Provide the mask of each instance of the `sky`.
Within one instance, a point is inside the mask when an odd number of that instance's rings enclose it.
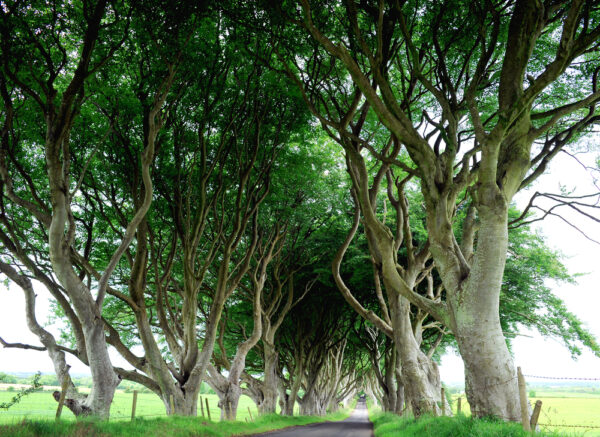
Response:
[[[549,217],[535,225],[546,238],[546,242],[551,248],[558,249],[564,256],[563,262],[571,273],[586,273],[578,279],[576,284],[548,284],[554,293],[564,301],[568,309],[577,316],[596,338],[600,340],[600,318],[597,313],[600,308],[600,245],[588,240],[577,231],[558,218]],[[524,330],[512,341],[515,365],[521,367],[524,374],[544,376],[579,377],[591,377],[600,378],[600,359],[586,349],[577,360],[573,360],[569,351],[557,340],[544,338],[535,331]],[[516,203],[521,208],[525,207],[534,191],[560,193],[561,186],[579,195],[598,192],[590,176],[577,161],[565,154],[559,154],[551,164],[549,171],[538,180],[530,190],[517,194]],[[464,370],[461,358],[455,354],[448,354],[442,358],[440,369],[442,381],[449,384],[464,383]],[[584,219],[577,213],[565,211],[564,216],[594,239],[600,242],[600,224],[589,219]],[[579,157],[588,165],[592,165],[597,154],[587,153]],[[597,210],[594,215],[600,220],[600,214]]]
[[[560,250],[565,256],[563,261],[571,273],[585,273],[575,285],[565,284],[558,286],[551,284],[554,293],[564,300],[569,310],[579,317],[596,338],[600,340],[600,318],[597,313],[600,308],[600,245],[587,240],[583,236],[557,218],[548,218],[538,225],[549,246]],[[586,350],[575,362],[571,357],[570,352],[556,340],[543,338],[537,333],[524,330],[513,342],[514,364],[521,367],[524,374],[545,376],[582,377],[600,377],[600,359]],[[590,177],[576,161],[561,153],[551,165],[548,173],[541,178],[529,192],[520,193],[515,201],[521,208],[525,205],[533,191],[560,193],[561,186],[583,195],[598,190],[592,183]],[[23,294],[18,287],[12,286],[8,289],[0,284],[0,335],[5,341],[38,344],[37,337],[30,333],[25,322]],[[0,348],[0,372],[53,372],[52,363],[45,352]],[[459,355],[450,353],[443,357],[440,368],[441,380],[447,384],[462,384],[464,380],[464,369]],[[564,214],[593,238],[600,242],[600,224],[571,213]],[[44,287],[37,285],[36,289],[37,295],[37,316],[40,323],[47,321],[49,309],[48,294]],[[67,360],[72,367],[72,374],[89,374],[89,369],[73,357],[67,356]],[[113,364],[124,367],[131,367],[114,353]],[[588,153],[580,158],[591,164],[597,155]],[[56,327],[50,326],[49,331],[56,333]]]

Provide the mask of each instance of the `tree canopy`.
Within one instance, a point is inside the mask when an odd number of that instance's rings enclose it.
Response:
[[[531,224],[531,206],[519,212],[512,198],[538,178],[560,151],[573,149],[593,131],[599,120],[600,2],[590,0],[392,1],[179,2],[98,0],[80,3],[4,1],[0,6],[0,124],[0,272],[23,290],[26,298],[25,318],[54,363],[58,380],[68,383],[68,405],[76,414],[107,417],[115,389],[122,379],[140,383],[161,397],[169,414],[195,415],[203,381],[216,390],[223,418],[235,419],[240,394],[249,394],[263,413],[293,414],[296,402],[303,414],[324,414],[363,389],[387,409],[401,414],[408,406],[414,415],[444,411],[437,361],[449,347],[458,349],[466,365],[466,392],[474,414],[521,420],[510,342],[526,327],[561,340],[575,357],[584,346],[600,356],[597,342],[553,292],[551,284],[576,280]],[[61,336],[53,336],[35,317],[35,283],[43,284],[53,299],[55,315],[66,322]],[[88,365],[93,379],[90,395],[80,393],[69,375],[68,354]],[[108,347],[126,359],[128,368],[113,366]],[[594,195],[577,199],[581,207],[595,208]],[[32,347],[4,339],[5,347]],[[567,193],[553,199],[565,203]]]

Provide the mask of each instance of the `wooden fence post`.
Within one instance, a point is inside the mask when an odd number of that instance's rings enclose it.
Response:
[[[445,400],[445,390],[442,386],[441,391],[441,415],[444,416],[446,415]]]
[[[174,397],[172,394],[171,394],[169,398],[170,403],[171,415],[175,415]]]
[[[462,399],[460,396],[457,401],[457,414],[460,414],[461,412],[461,403]]]
[[[201,395],[199,398],[201,410],[201,413],[202,417],[205,417],[204,408],[203,399]]]
[[[209,403],[208,398],[205,398],[206,408],[207,414],[209,421],[212,421],[211,416],[209,405]]]
[[[249,406],[248,405],[248,410],[251,422],[252,420],[253,422],[253,419],[251,411]]]
[[[528,405],[526,389],[526,383],[524,378],[520,366],[517,369],[517,374],[519,393],[521,414],[522,418],[522,426],[525,431],[531,431]]]
[[[533,413],[531,417],[530,422],[531,430],[535,430],[537,426],[538,421],[541,410],[542,402],[541,400],[537,400],[534,407]]]
[[[59,398],[58,405],[56,413],[56,420],[60,419],[68,388],[70,380],[68,377],[64,377],[61,386],[61,393]]]
[[[138,391],[134,389],[133,394],[132,408],[131,415],[131,420],[134,421],[135,417],[137,403],[137,399]]]

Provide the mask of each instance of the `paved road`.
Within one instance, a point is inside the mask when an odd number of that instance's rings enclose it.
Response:
[[[343,421],[322,423],[296,427],[290,429],[265,433],[255,435],[255,437],[261,436],[270,437],[373,437],[372,424],[369,422],[367,409],[364,402],[359,402],[356,408],[349,418]]]

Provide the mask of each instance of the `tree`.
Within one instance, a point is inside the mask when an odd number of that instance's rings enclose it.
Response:
[[[279,379],[277,371],[279,354],[275,337],[292,308],[301,303],[314,284],[314,279],[298,284],[294,276],[301,270],[313,268],[323,261],[323,252],[318,238],[330,228],[333,216],[331,212],[338,192],[336,185],[337,178],[330,170],[333,159],[327,150],[314,147],[320,138],[302,130],[297,138],[281,153],[272,173],[270,191],[261,208],[257,221],[259,239],[248,277],[240,283],[240,288],[221,326],[218,342],[219,348],[214,357],[215,367],[210,368],[210,382],[219,395],[224,417],[233,419],[243,380],[247,385],[247,393],[254,399],[261,414],[275,413],[277,402]],[[247,356],[254,347],[262,360],[250,371],[245,369]],[[227,370],[227,377],[221,375],[221,370]]]
[[[11,384],[12,383],[16,383],[17,381],[15,377],[11,375],[9,375],[3,372],[0,372],[0,382],[5,383]]]
[[[305,31],[332,61],[328,71],[346,71],[353,83],[353,96],[347,99],[349,110],[337,118],[322,117],[322,123],[347,140],[348,170],[364,175],[364,159],[361,151],[369,141],[353,132],[351,123],[361,102],[365,102],[410,158],[411,166],[401,165],[397,159],[401,148],[372,147],[371,153],[383,164],[400,168],[417,178],[425,200],[429,248],[444,284],[446,301],[433,304],[414,292],[398,270],[395,260],[395,237],[374,214],[366,179],[355,183],[356,196],[372,242],[372,253],[382,270],[385,286],[427,311],[453,331],[466,366],[466,393],[475,416],[495,415],[510,420],[520,420],[515,369],[503,337],[498,308],[508,240],[507,227],[509,206],[514,194],[544,172],[547,163],[578,134],[597,121],[596,103],[600,96],[596,88],[598,62],[597,41],[600,31],[595,1],[534,2],[517,0],[498,3],[447,1],[441,3],[403,2],[342,2],[319,3],[318,10],[307,0],[300,0],[300,10],[284,10],[287,20]],[[465,191],[474,210],[473,220],[464,221],[462,246],[458,244],[453,228],[457,198]],[[566,103],[559,97],[567,80],[575,90]],[[310,54],[306,55],[301,66],[294,66],[301,74],[312,70]],[[336,24],[339,15],[347,26]],[[476,247],[472,237],[478,228]],[[576,64],[575,59],[586,59],[584,64]]]
[[[92,414],[107,418],[112,398],[119,379],[112,369],[107,349],[100,315],[106,283],[112,272],[112,268],[107,268],[96,300],[73,270],[70,263],[71,249],[76,228],[71,209],[71,188],[69,166],[69,138],[72,125],[83,100],[86,80],[119,48],[121,42],[112,36],[126,30],[126,20],[118,19],[105,29],[100,24],[108,8],[120,18],[122,12],[107,5],[106,0],[84,6],[82,10],[71,9],[69,16],[55,22],[58,9],[69,9],[66,4],[56,5],[52,8],[42,7],[40,15],[32,12],[37,9],[17,4],[6,5],[2,11],[1,43],[3,64],[1,85],[5,118],[1,165],[2,171],[3,195],[18,208],[24,208],[48,231],[48,248],[53,270],[71,301],[80,321],[88,357],[95,383],[92,391],[84,403]],[[11,173],[7,163],[25,154],[22,135],[15,135],[15,119],[20,121],[23,106],[30,111],[37,110],[38,124],[45,128],[45,135],[31,130],[27,141],[44,155],[47,165],[47,185],[35,187],[32,180],[18,164]],[[10,250],[24,265],[29,264],[17,241],[11,245],[4,242],[5,250]],[[57,26],[77,29],[69,42],[56,38]],[[23,192],[15,191],[15,180],[22,176],[28,185]],[[128,228],[131,235],[148,208],[144,208]],[[19,59],[28,59],[33,62],[21,64]],[[123,242],[123,248],[129,245],[130,239]],[[122,251],[113,257],[118,260]],[[153,156],[152,149],[147,156]],[[5,236],[11,232],[5,229]]]
[[[515,224],[509,227],[508,251],[500,298],[500,316],[502,328],[508,341],[519,333],[522,327],[537,330],[542,336],[552,337],[561,342],[568,348],[574,358],[581,354],[581,346],[585,347],[597,356],[600,356],[600,348],[595,338],[567,308],[564,302],[554,294],[548,284],[551,281],[558,285],[565,283],[576,283],[577,275],[570,274],[562,262],[562,255],[548,247],[544,238],[539,232],[533,231],[526,222],[516,221],[522,214],[512,207],[509,211],[509,219]]]
[[[274,412],[278,395],[284,414],[291,414],[297,401],[305,413],[324,414],[362,386],[377,395],[386,409],[401,412],[406,402],[415,415],[439,412],[440,381],[435,358],[447,346],[456,344],[465,361],[467,393],[474,413],[519,420],[515,372],[507,344],[523,324],[559,338],[576,354],[581,343],[598,354],[598,345],[559,299],[549,294],[545,279],[568,280],[567,272],[526,225],[533,202],[520,214],[510,208],[515,193],[536,179],[555,155],[586,135],[598,121],[600,16],[597,0],[399,1],[298,0],[263,9],[261,2],[124,2],[99,0],[82,4],[5,2],[0,12],[0,120],[0,271],[25,292],[27,322],[53,360],[59,381],[68,384],[68,405],[75,413],[107,417],[115,387],[122,378],[140,383],[161,397],[169,414],[194,415],[202,380],[207,378],[221,398],[223,417],[234,418],[239,396],[244,390],[255,399],[261,412]],[[44,284],[73,332],[53,338],[35,319],[34,279]],[[93,389],[89,395],[79,394],[69,376],[67,352],[91,367]],[[575,208],[594,197],[538,194]],[[135,370],[118,369],[109,360],[107,345],[113,346]],[[33,347],[1,340],[10,347]],[[354,332],[364,343],[347,337]]]
[[[112,367],[108,353],[102,311],[112,276],[149,210],[153,193],[151,175],[157,137],[165,120],[164,109],[181,55],[180,22],[170,24],[173,51],[164,59],[166,66],[155,69],[148,91],[141,154],[133,159],[132,171],[140,183],[139,199],[118,223],[120,239],[109,251],[102,254],[106,262],[94,267],[89,263],[90,257],[100,258],[98,253],[92,254],[93,223],[86,222],[87,205],[80,191],[88,169],[92,174],[101,165],[95,155],[104,155],[105,140],[112,127],[103,135],[94,129],[103,125],[96,117],[90,126],[79,123],[80,115],[84,115],[95,102],[89,97],[102,95],[102,89],[94,79],[107,67],[128,37],[132,19],[136,31],[144,26],[143,11],[128,4],[110,3],[102,0],[81,8],[65,3],[33,7],[17,3],[6,5],[2,11],[1,43],[3,64],[1,80],[4,120],[0,167],[3,189],[3,228],[1,234],[4,254],[10,253],[14,260],[47,286],[69,318],[78,342],[77,356],[90,366],[93,382],[91,393],[68,402],[75,414],[90,414],[104,418],[108,416],[114,391],[123,374]],[[95,147],[91,153],[80,146],[97,134]],[[62,380],[69,377],[63,363],[54,363]],[[23,235],[32,234],[32,221],[28,216],[32,216],[37,240],[29,242]],[[89,239],[83,244],[84,254],[78,251],[82,236]],[[14,277],[14,272],[3,271]],[[22,64],[19,59],[30,60]]]
[[[351,312],[331,282],[319,279],[315,284],[312,292],[305,297],[301,306],[295,307],[285,321],[280,336],[280,349],[282,356],[279,360],[282,364],[281,381],[283,385],[280,396],[280,402],[283,414],[292,415],[296,402],[300,403],[300,415],[324,415],[333,404],[337,405],[341,387],[341,381],[350,378],[347,382],[351,389],[360,376],[352,371],[352,366],[343,366],[348,359],[346,352],[348,334],[356,322],[356,313]]]

